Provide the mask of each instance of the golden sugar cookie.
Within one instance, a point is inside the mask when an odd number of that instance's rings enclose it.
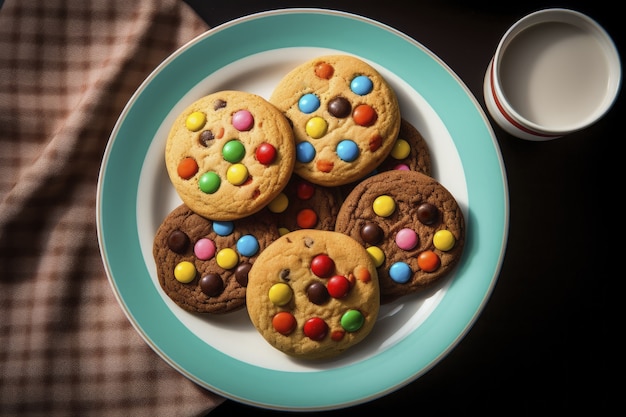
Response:
[[[280,193],[291,177],[295,160],[295,147],[292,129],[284,114],[262,97],[242,91],[219,91],[206,96],[189,105],[175,120],[167,139],[165,153],[166,168],[171,182],[184,203],[195,212],[212,220],[233,220],[247,216],[260,210]]]
[[[286,234],[268,246],[259,256],[250,270],[246,301],[247,308],[251,321],[268,343],[288,355],[304,359],[318,359],[336,356],[365,339],[375,325],[380,306],[378,281],[375,265],[367,252],[358,242],[344,234],[319,229],[301,229]]]
[[[397,97],[391,86],[375,68],[357,57],[339,54],[317,57],[301,64],[286,74],[274,89],[269,100],[284,113],[292,123],[296,142],[296,158],[294,172],[310,182],[325,186],[336,186],[350,183],[368,174],[388,156],[398,135],[401,119]]]

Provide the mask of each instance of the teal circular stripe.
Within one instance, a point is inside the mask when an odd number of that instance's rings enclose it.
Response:
[[[278,12],[267,12],[240,19],[211,30],[171,56],[144,82],[123,113],[113,133],[103,161],[98,193],[98,228],[104,261],[114,290],[129,319],[145,339],[166,361],[195,382],[230,398],[251,404],[275,409],[322,410],[357,404],[383,395],[406,384],[428,370],[450,350],[470,328],[490,294],[500,269],[508,231],[508,194],[504,168],[494,135],[479,105],[464,84],[436,57],[412,39],[380,23],[345,13],[312,9],[295,9]],[[238,361],[209,346],[180,323],[161,298],[153,284],[141,253],[136,224],[136,201],[140,172],[147,150],[162,121],[173,107],[187,92],[213,72],[239,59],[261,52],[288,47],[322,47],[345,51],[383,65],[418,91],[434,109],[448,130],[461,157],[469,198],[466,247],[456,276],[437,308],[414,332],[379,355],[350,366],[317,372],[288,372],[269,370]]]

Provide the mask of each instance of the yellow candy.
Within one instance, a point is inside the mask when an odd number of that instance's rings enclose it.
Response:
[[[216,256],[216,261],[219,266],[225,269],[231,269],[235,267],[238,263],[239,259],[236,251],[230,248],[226,248],[219,251]]]
[[[182,283],[189,283],[195,278],[196,274],[196,270],[194,264],[188,261],[182,261],[176,265],[174,271],[174,275],[177,280]]]
[[[443,251],[447,251],[453,248],[455,244],[456,240],[452,233],[448,230],[438,230],[433,237],[433,243],[436,248]]]
[[[406,140],[402,139],[398,139],[395,143],[391,151],[391,156],[395,159],[400,160],[405,158],[409,156],[411,148],[409,144]]]
[[[192,113],[187,117],[186,122],[186,126],[188,130],[195,132],[201,129],[205,125],[206,121],[206,117],[204,113],[199,111],[197,111]]]
[[[321,117],[317,116],[312,118],[307,121],[305,129],[307,134],[311,137],[315,139],[320,138],[326,134],[327,130],[327,122]]]
[[[279,234],[282,236],[290,232],[288,228],[284,227],[279,227]]]
[[[226,177],[229,182],[234,185],[241,185],[247,180],[248,176],[248,171],[245,165],[241,164],[242,163],[238,163],[230,166],[227,171]]]
[[[285,194],[281,192],[278,196],[273,199],[268,205],[268,208],[271,212],[276,213],[281,213],[287,209],[289,202],[288,198]]]
[[[373,209],[376,214],[382,217],[387,217],[391,215],[395,210],[395,206],[396,208],[395,202],[391,196],[383,195],[376,198],[373,203]]]
[[[372,259],[376,267],[378,267],[382,265],[385,260],[385,255],[384,253],[379,247],[375,246],[371,246],[365,249],[368,252]]]
[[[268,296],[270,300],[273,304],[278,306],[282,306],[288,303],[291,299],[292,295],[292,291],[289,285],[282,283],[275,283],[269,290]]]

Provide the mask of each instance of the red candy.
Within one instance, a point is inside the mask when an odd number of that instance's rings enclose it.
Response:
[[[262,143],[256,150],[255,154],[258,161],[263,164],[267,165],[271,164],[274,160],[276,156],[276,150],[272,144],[266,143]]]
[[[332,340],[337,342],[342,340],[344,337],[346,333],[344,330],[333,330],[335,331],[331,332],[331,338]]]
[[[328,326],[324,320],[318,317],[314,317],[307,320],[304,325],[303,330],[304,334],[311,339],[315,341],[320,341],[325,338],[329,330]]]
[[[303,181],[297,184],[296,192],[298,197],[302,200],[307,200],[313,197],[313,196],[315,192],[315,187],[311,184],[307,182]]]
[[[314,257],[311,262],[310,266],[313,273],[317,276],[323,278],[329,277],[334,271],[335,267],[334,261],[328,256],[324,254],[321,254]]]
[[[291,333],[295,330],[297,323],[295,317],[291,313],[284,311],[278,313],[274,316],[272,320],[272,324],[275,330],[283,335],[287,335]]]
[[[327,287],[328,291],[330,295],[334,298],[341,298],[345,297],[348,293],[351,287],[350,281],[346,277],[339,275],[335,275],[328,280]]]

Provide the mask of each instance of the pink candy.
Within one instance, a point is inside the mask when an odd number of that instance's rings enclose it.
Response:
[[[395,240],[397,245],[400,249],[406,250],[410,250],[417,246],[418,241],[418,237],[415,231],[408,228],[404,228],[397,232]]]
[[[207,238],[203,238],[198,240],[194,246],[194,253],[198,259],[203,260],[207,260],[211,258],[215,255],[216,247],[213,241]]]
[[[254,119],[252,115],[249,111],[245,110],[240,110],[233,114],[232,119],[232,125],[239,131],[247,131],[252,128],[254,123]]]

